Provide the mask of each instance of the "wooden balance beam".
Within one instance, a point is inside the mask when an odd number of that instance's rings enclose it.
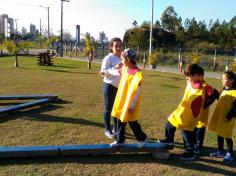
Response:
[[[76,145],[54,146],[30,146],[8,147],[0,147],[0,158],[15,158],[40,157],[63,156],[80,156],[89,155],[110,154],[119,152],[122,153],[151,153],[153,157],[163,159],[168,159],[170,155],[169,151],[167,151],[173,149],[164,144],[158,143],[146,143],[144,147],[143,148],[139,148],[138,149],[137,144],[125,144],[119,147],[112,147],[108,144],[104,144],[82,145]]]
[[[18,111],[24,109],[40,105],[44,104],[51,101],[51,99],[41,99],[37,100],[24,103],[17,105],[13,105],[1,108],[0,109],[0,115],[5,114],[12,112]]]
[[[36,94],[32,95],[12,95],[0,96],[0,100],[23,100],[38,99],[57,99],[58,97],[57,95],[53,94]]]

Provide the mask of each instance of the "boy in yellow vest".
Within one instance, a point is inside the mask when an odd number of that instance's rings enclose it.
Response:
[[[141,85],[141,81],[143,77],[141,72],[137,65],[137,59],[136,55],[134,51],[128,48],[123,51],[121,55],[123,66],[119,71],[121,78],[117,93],[113,107],[111,115],[117,118],[119,122],[119,128],[116,141],[110,144],[113,147],[121,146],[125,140],[125,128],[128,123],[135,136],[138,141],[137,146],[138,148],[142,148],[148,140],[147,136],[142,130],[140,125],[137,120],[139,116],[140,101]]]
[[[176,129],[177,128],[183,129],[183,136],[185,152],[181,154],[180,159],[185,160],[191,160],[195,159],[194,150],[201,150],[202,144],[204,139],[205,131],[205,124],[207,123],[208,113],[207,107],[214,101],[212,101],[207,105],[203,105],[208,101],[204,101],[213,94],[213,89],[203,80],[204,72],[203,68],[196,64],[191,64],[186,66],[185,73],[187,80],[187,84],[183,98],[177,109],[168,117],[168,121],[166,125],[165,134],[165,139],[158,141],[164,143],[172,147],[173,147],[174,137]],[[206,109],[203,107],[206,106]]]

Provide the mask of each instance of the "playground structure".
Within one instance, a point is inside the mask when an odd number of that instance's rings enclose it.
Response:
[[[79,145],[45,146],[0,146],[0,159],[5,158],[18,158],[39,157],[45,157],[68,156],[80,156],[89,155],[110,154],[114,154],[118,152],[121,153],[151,153],[152,156],[159,159],[168,159],[170,155],[169,150],[173,149],[173,147],[160,143],[154,142],[156,143],[146,143],[143,148],[138,148],[136,144],[125,144],[119,147],[112,147],[108,144],[97,144]],[[53,94],[45,94],[43,95],[37,94],[35,95],[16,95],[0,96],[0,101],[19,100],[32,100],[30,101],[15,105],[11,105],[6,107],[0,108],[0,115],[7,114],[36,106],[43,105],[46,103],[58,100],[58,96]]]
[[[6,114],[14,112],[25,109],[30,108],[36,106],[43,105],[49,102],[58,100],[58,96],[56,95],[50,94],[47,94],[43,95],[16,95],[4,96],[0,96],[0,100],[29,100],[33,99],[32,101],[21,103],[16,105],[12,105],[1,108],[0,109],[0,115],[5,114]]]

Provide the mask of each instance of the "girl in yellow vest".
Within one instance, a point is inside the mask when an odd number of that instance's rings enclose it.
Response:
[[[128,48],[123,51],[121,55],[123,66],[119,71],[121,78],[117,93],[112,111],[111,115],[117,118],[119,122],[119,130],[117,134],[117,140],[110,144],[113,147],[121,146],[125,140],[125,128],[128,123],[135,136],[138,141],[137,146],[138,148],[142,148],[148,140],[147,136],[142,130],[140,125],[137,120],[139,116],[140,101],[141,85],[141,81],[143,77],[141,72],[137,65],[137,60],[136,55],[134,51]]]
[[[234,124],[234,119],[231,119],[236,117],[236,76],[233,72],[229,71],[226,71],[222,76],[222,81],[223,87],[224,87],[219,99],[212,117],[208,127],[209,130],[214,131],[217,135],[218,145],[218,149],[216,152],[210,153],[210,156],[215,157],[220,157],[224,158],[223,162],[228,164],[232,162],[233,160],[233,143],[232,136]],[[223,147],[224,147],[224,139],[226,140],[227,146],[227,151],[226,155],[225,155]]]

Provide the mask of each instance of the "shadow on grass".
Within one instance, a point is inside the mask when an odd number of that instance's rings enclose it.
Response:
[[[14,164],[21,165],[29,165],[34,164],[38,165],[49,164],[58,164],[76,163],[89,165],[98,164],[110,164],[131,163],[135,164],[146,163],[158,164],[159,169],[161,172],[161,167],[164,165],[172,166],[180,168],[194,171],[199,172],[207,172],[204,174],[214,174],[231,175],[235,175],[234,168],[236,166],[234,162],[231,166],[224,166],[223,168],[218,166],[223,163],[219,161],[214,161],[215,166],[209,165],[210,160],[206,159],[199,159],[198,161],[186,162],[182,161],[178,159],[178,155],[172,154],[171,158],[167,160],[162,160],[153,158],[148,154],[110,154],[106,155],[102,154],[104,155],[99,155],[95,156],[91,155],[90,156],[68,157],[60,157],[38,158],[28,158],[12,159],[8,159],[0,160],[0,166],[16,165]],[[191,171],[190,172],[191,175]]]
[[[40,121],[47,122],[61,122],[65,123],[78,124],[94,126],[99,127],[104,127],[104,125],[105,124],[92,121],[91,121],[81,118],[62,117],[43,114],[42,113],[55,110],[59,108],[63,108],[62,106],[56,105],[51,105],[47,106],[39,106],[35,108],[23,111],[19,111],[14,113],[3,115],[0,116],[0,123],[3,123],[7,121],[13,120],[17,118],[24,118],[30,120]]]

